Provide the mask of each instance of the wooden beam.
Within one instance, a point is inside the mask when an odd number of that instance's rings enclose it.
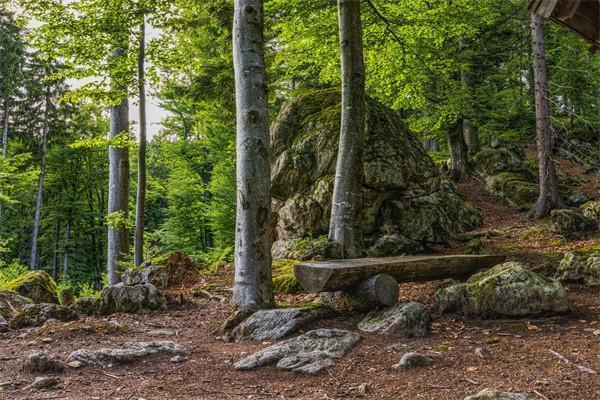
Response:
[[[294,265],[294,274],[301,285],[309,292],[335,291],[352,287],[377,274],[389,274],[399,282],[412,282],[464,277],[479,269],[485,269],[504,262],[506,257],[502,255],[446,255],[444,256],[405,256],[382,258],[370,258],[339,260],[309,263],[302,263]]]

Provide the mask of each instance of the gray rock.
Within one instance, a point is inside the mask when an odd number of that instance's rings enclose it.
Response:
[[[77,314],[68,308],[52,303],[41,303],[27,306],[10,321],[10,326],[15,329],[27,327],[40,326],[52,319],[64,322],[70,321],[78,319]]]
[[[551,211],[551,217],[554,231],[559,234],[564,236],[569,239],[579,239],[584,238],[597,231],[598,231],[598,224],[593,220],[583,215],[579,210],[565,209]]]
[[[171,341],[156,341],[152,342],[130,342],[126,343],[120,348],[102,348],[98,350],[80,349],[72,352],[66,361],[70,364],[77,361],[85,365],[91,365],[108,366],[108,365],[129,363],[151,355],[158,354],[183,355],[187,354],[187,350],[183,346]]]
[[[30,299],[21,295],[15,291],[9,290],[0,290],[0,315],[8,319],[9,319],[28,305],[33,304],[33,301]]]
[[[302,335],[268,347],[253,354],[235,363],[234,368],[238,370],[249,370],[275,363],[277,368],[312,374],[318,373],[335,364],[335,359],[342,357],[353,347],[361,341],[361,336],[353,332],[335,329],[320,329],[310,331]]]
[[[414,367],[423,366],[429,366],[434,363],[434,359],[431,358],[419,353],[415,352],[410,352],[403,355],[399,363],[392,366],[393,369],[406,369]]]
[[[151,284],[159,288],[164,289],[168,287],[169,281],[169,273],[166,268],[155,265],[150,265],[141,269],[129,269],[124,272],[121,278],[124,285],[133,286],[147,284]]]
[[[76,299],[74,303],[69,306],[70,309],[79,314],[88,315],[95,315],[100,312],[101,304],[101,299],[94,297],[81,297]]]
[[[600,199],[595,201],[590,201],[582,205],[580,208],[584,217],[588,218],[597,222],[600,227]]]
[[[565,289],[559,281],[542,276],[533,272],[516,262],[508,262],[495,266],[489,270],[474,275],[464,283],[460,283],[446,288],[439,289],[435,295],[435,307],[442,312],[455,312],[466,315],[485,318],[538,316],[546,314],[566,313],[569,309]]]
[[[9,329],[9,324],[7,320],[0,314],[0,333],[7,332]]]
[[[594,253],[586,257],[585,257],[574,252],[567,252],[563,257],[555,276],[562,281],[580,281],[589,286],[600,286],[600,253]]]
[[[32,351],[24,361],[22,365],[22,369],[29,372],[36,373],[50,372],[55,373],[59,373],[64,371],[65,367],[56,356],[52,356],[40,351]]]
[[[572,195],[568,196],[566,200],[568,205],[576,207],[578,207],[582,205],[590,200],[590,197],[585,194],[579,193],[577,193]]]
[[[410,337],[420,337],[424,336],[430,331],[431,321],[431,317],[430,313],[424,305],[414,302],[399,304],[392,307],[381,310],[375,310],[368,313],[358,325],[358,329],[365,332],[375,332],[387,335],[398,335]]]
[[[33,383],[24,387],[23,390],[29,390],[34,391],[53,388],[58,385],[59,381],[56,377],[36,377]]]
[[[529,396],[519,393],[505,392],[490,388],[486,388],[475,395],[469,396],[463,400],[532,400]]]
[[[150,284],[143,284],[135,286],[128,286],[121,283],[116,285],[105,288],[101,295],[100,313],[106,315],[119,312],[128,313],[133,313],[153,311],[162,309],[166,309],[166,300],[162,292],[157,288]]]
[[[167,329],[157,329],[155,330],[151,330],[147,332],[147,336],[158,337],[163,338],[173,336],[177,333],[175,331]]]
[[[186,361],[186,357],[179,355],[177,355],[170,358],[170,360],[171,363],[184,363],[182,362]]]
[[[326,314],[327,310],[314,307],[309,307],[305,308],[289,308],[262,310],[257,311],[237,326],[230,334],[231,339],[238,340],[246,339],[259,340],[274,340],[282,338],[295,332],[310,322],[315,320]]]
[[[361,228],[367,243],[377,247],[368,250],[383,255],[418,252],[424,245],[443,242],[456,235],[482,225],[480,214],[458,194],[444,184],[433,161],[426,153],[416,137],[411,134],[396,112],[369,98],[366,105],[367,116],[362,185],[363,204]],[[341,95],[337,89],[306,94],[290,100],[283,105],[271,129],[272,145],[272,189],[277,217],[275,225],[276,235],[273,252],[279,258],[300,259],[329,258],[336,249],[331,246],[313,246],[298,240],[323,237],[328,232],[338,145]]]

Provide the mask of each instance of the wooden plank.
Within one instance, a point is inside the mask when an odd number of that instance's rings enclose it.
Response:
[[[371,276],[384,273],[392,276],[400,282],[409,282],[426,281],[460,277],[470,274],[479,269],[492,267],[505,261],[506,256],[498,255],[447,255],[443,256],[405,256],[382,258],[370,258],[339,260],[320,262],[302,263],[294,265],[294,273],[300,284],[309,292],[336,291],[354,286]]]

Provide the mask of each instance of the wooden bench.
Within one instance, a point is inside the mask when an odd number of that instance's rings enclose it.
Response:
[[[409,282],[428,281],[452,278],[463,278],[481,269],[486,269],[504,262],[506,257],[502,255],[454,255],[432,256],[403,256],[383,258],[368,258],[299,263],[294,266],[294,274],[304,289],[312,293],[327,292],[321,296],[323,302],[341,311],[355,311],[359,309],[364,310],[380,306],[388,306],[396,303],[398,296],[398,282]]]

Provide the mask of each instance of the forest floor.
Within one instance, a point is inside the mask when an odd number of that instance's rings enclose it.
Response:
[[[364,340],[327,372],[315,377],[280,371],[271,366],[248,372],[234,371],[232,363],[271,343],[250,341],[226,343],[216,339],[213,332],[230,314],[230,291],[217,289],[231,287],[234,272],[230,266],[222,269],[218,275],[197,278],[170,289],[171,294],[182,294],[188,297],[184,304],[163,312],[140,315],[119,314],[106,318],[89,317],[65,324],[48,325],[39,329],[0,334],[0,399],[348,399],[357,398],[380,399],[417,399],[460,400],[487,387],[527,393],[535,400],[600,400],[600,376],[581,372],[573,362],[600,372],[600,289],[592,289],[579,285],[568,285],[567,289],[572,311],[565,315],[548,318],[511,320],[475,320],[453,315],[433,314],[432,333],[426,338],[400,339],[362,333]],[[548,221],[531,221],[523,214],[504,206],[486,193],[482,182],[474,178],[460,185],[464,194],[482,213],[485,223],[480,232],[485,251],[510,254],[510,259],[519,260],[532,267],[557,265],[564,252],[572,249],[589,250],[600,247],[598,240],[568,241],[552,233]],[[157,340],[147,333],[156,328],[172,329],[177,334],[168,338],[188,348],[192,352],[186,363],[172,364],[167,356],[155,356],[130,364],[105,369],[85,367],[61,374],[59,387],[46,392],[27,392],[21,388],[34,380],[34,375],[20,371],[20,364],[29,351],[39,350],[60,356],[63,360],[74,350],[81,348],[117,347],[125,342]],[[400,301],[419,301],[431,307],[438,282],[400,285]],[[405,351],[416,351],[435,357],[434,366],[400,371],[391,369]],[[208,283],[217,288],[215,293],[224,297],[224,302],[189,298],[189,288],[200,283]],[[354,330],[360,316],[314,322],[309,328],[327,327]],[[314,299],[314,295],[278,295],[278,304],[301,304]],[[462,252],[461,245],[436,250],[442,252]],[[563,363],[550,350],[560,353],[573,363]],[[482,347],[484,359],[474,352]]]

